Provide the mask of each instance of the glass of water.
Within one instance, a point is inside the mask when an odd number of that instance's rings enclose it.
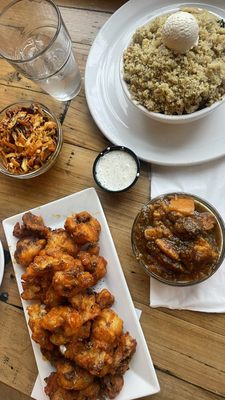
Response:
[[[81,78],[80,73],[72,48],[72,42],[68,32],[65,26],[58,8],[51,0],[9,0],[8,4],[0,11],[0,54],[5,59],[22,74],[36,82],[39,86],[56,99],[62,101],[66,101],[72,99],[79,93],[81,86]]]

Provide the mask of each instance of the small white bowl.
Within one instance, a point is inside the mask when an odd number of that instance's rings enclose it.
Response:
[[[140,175],[140,162],[138,158],[134,152],[130,149],[124,146],[113,146],[108,146],[108,147],[99,153],[94,162],[93,167],[93,176],[95,181],[99,187],[107,192],[116,193],[123,192],[131,188],[137,181]],[[116,160],[116,164],[113,165],[113,160],[111,156],[115,155],[114,156],[114,163]],[[103,164],[100,163],[103,161]]]
[[[4,270],[4,265],[5,261],[4,256],[4,251],[2,246],[2,242],[0,240],[0,286],[3,278]]]

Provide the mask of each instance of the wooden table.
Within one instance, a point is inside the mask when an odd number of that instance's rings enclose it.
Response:
[[[0,214],[2,219],[26,210],[49,202],[89,187],[95,187],[102,203],[135,306],[142,309],[141,322],[156,370],[162,392],[150,397],[154,400],[221,400],[225,398],[225,316],[184,311],[173,311],[166,309],[150,309],[149,304],[149,279],[139,268],[132,254],[130,243],[130,232],[133,220],[141,205],[149,200],[149,165],[142,163],[141,176],[136,186],[127,192],[113,196],[98,189],[93,181],[92,172],[92,164],[98,152],[106,147],[109,143],[95,125],[87,106],[83,87],[78,97],[70,102],[60,103],[41,91],[39,87],[16,72],[4,60],[0,60],[0,108],[21,99],[31,99],[43,102],[57,114],[62,122],[65,140],[62,151],[53,169],[40,177],[24,182],[0,176]],[[3,282],[0,291],[0,400],[29,400],[37,374],[37,370],[10,259],[6,258],[6,264]],[[84,76],[85,62],[92,43],[98,31],[114,11],[126,1],[117,0],[58,0],[57,2],[72,38],[82,76]],[[0,237],[4,247],[7,251],[6,240],[1,226]]]

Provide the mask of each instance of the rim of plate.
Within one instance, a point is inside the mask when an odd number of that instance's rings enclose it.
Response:
[[[1,285],[3,277],[4,271],[4,263],[5,261],[4,256],[4,252],[1,240],[0,243],[0,285]]]

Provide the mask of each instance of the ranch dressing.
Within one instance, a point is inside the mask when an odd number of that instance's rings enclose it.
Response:
[[[95,170],[96,174],[96,178],[100,185],[106,189],[112,191],[120,191],[128,187],[132,184],[135,179],[138,174],[139,176],[137,164],[135,160],[132,155],[125,151],[114,150],[108,152],[101,157],[99,159],[96,165],[96,169]]]

